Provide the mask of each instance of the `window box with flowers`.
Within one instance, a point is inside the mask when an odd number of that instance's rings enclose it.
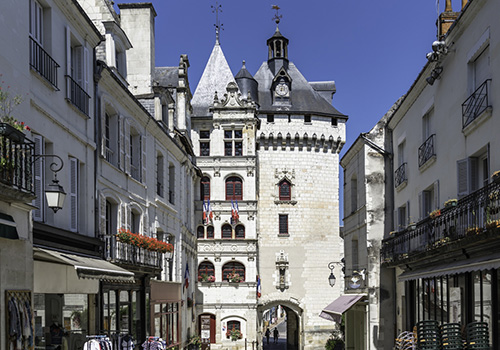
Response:
[[[237,329],[227,330],[226,335],[227,339],[231,339],[232,341],[236,341],[240,339],[242,339],[243,336],[240,330]]]
[[[235,283],[239,283],[243,281],[244,279],[243,277],[238,274],[233,272],[234,273],[228,273],[227,276],[227,280],[230,282]]]
[[[493,182],[498,183],[500,182],[500,170],[498,170],[494,172],[491,177],[492,178]]]
[[[158,240],[154,238],[134,233],[129,230],[122,228],[120,228],[116,236],[119,242],[135,246],[151,251],[158,252],[163,254],[167,254],[167,256],[172,256],[174,248],[172,244]]]
[[[212,275],[202,274],[198,276],[198,281],[200,282],[207,283],[211,283],[215,282],[215,276]]]
[[[441,215],[441,213],[440,209],[435,209],[437,210],[433,210],[429,215],[431,219],[435,219]]]

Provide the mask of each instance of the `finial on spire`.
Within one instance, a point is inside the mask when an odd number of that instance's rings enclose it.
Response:
[[[278,28],[279,21],[280,22],[281,17],[283,16],[278,14],[280,13],[278,12],[280,8],[278,5],[272,5],[272,9],[275,10],[276,10],[276,14],[274,15],[273,19],[276,23]]]
[[[242,68],[246,68],[246,62],[244,59],[242,62]]]
[[[216,32],[216,44],[219,44],[220,40],[219,41],[220,35],[220,30],[223,30],[222,26],[224,25],[220,23],[218,14],[220,13],[218,12],[222,12],[222,7],[216,0],[215,5],[214,7],[212,4],[211,9],[212,7],[212,13],[215,13],[216,15],[216,23],[214,24]]]

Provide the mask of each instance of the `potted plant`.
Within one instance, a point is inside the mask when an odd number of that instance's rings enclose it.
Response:
[[[227,274],[227,278],[229,282],[238,283],[242,282],[243,280],[243,278],[238,274],[234,272],[232,273]]]
[[[407,224],[407,229],[410,230],[415,230],[416,228],[416,223],[414,222],[413,221],[411,217],[410,216],[410,221],[408,225]]]
[[[200,336],[196,335],[194,335],[189,338],[189,340],[188,345],[189,349],[197,349],[199,348],[201,344],[201,340]]]
[[[450,199],[444,202],[445,209],[446,208],[448,208],[456,206],[458,201],[456,200],[458,199]]]
[[[242,334],[240,330],[236,329],[233,328],[232,330],[228,330],[226,333],[226,337],[229,339],[233,340],[231,341],[236,341],[240,339],[242,339]]]
[[[5,89],[0,84],[0,135],[4,136],[16,142],[23,142],[25,137],[24,130],[31,130],[22,122],[17,121],[12,115],[13,110],[23,101],[22,96],[20,95],[11,96],[10,91],[9,93],[10,85]]]
[[[500,170],[498,170],[494,172],[491,177],[492,178],[493,182],[497,183],[500,182]]]

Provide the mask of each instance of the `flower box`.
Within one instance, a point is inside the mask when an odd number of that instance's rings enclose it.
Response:
[[[437,210],[432,211],[429,215],[431,219],[435,219],[441,215],[441,213],[440,209],[435,209]]]
[[[173,245],[169,243],[158,240],[154,238],[134,233],[129,230],[122,228],[121,227],[116,235],[119,242],[136,246],[143,248],[150,251],[161,252],[159,253],[167,254],[166,258],[171,258],[173,253]]]
[[[457,205],[457,199],[450,199],[444,202],[445,209],[446,208],[448,208],[453,207]]]
[[[15,142],[21,143],[24,142],[25,136],[23,132],[19,130],[15,127],[10,124],[1,122],[3,123],[0,123],[0,135],[1,135]]]

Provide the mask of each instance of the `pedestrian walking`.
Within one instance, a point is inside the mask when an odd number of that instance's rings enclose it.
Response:
[[[279,332],[277,328],[278,327],[275,327],[273,333],[274,339],[274,343],[277,343],[278,341],[279,336]]]
[[[265,334],[267,341],[267,345],[269,345],[270,331],[268,327],[265,333]]]

